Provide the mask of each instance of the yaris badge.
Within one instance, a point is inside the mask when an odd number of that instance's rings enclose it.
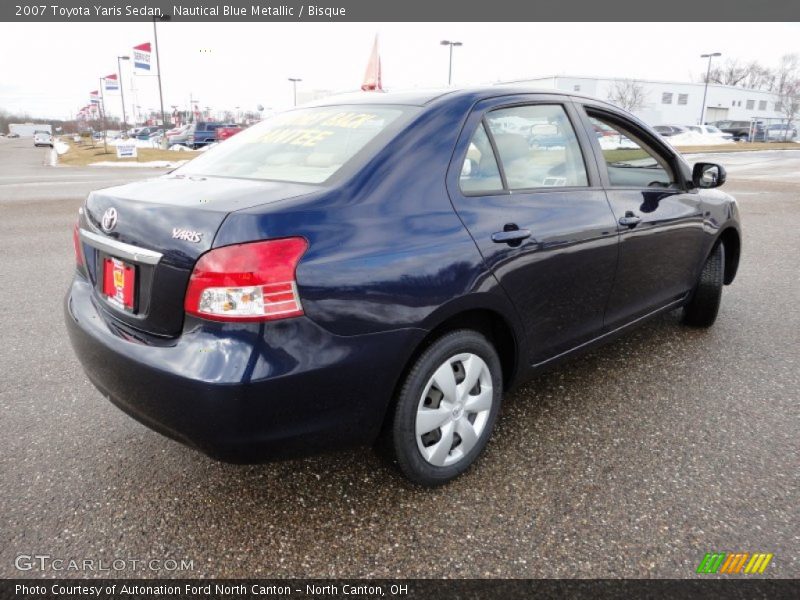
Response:
[[[202,234],[203,233],[180,228],[173,228],[172,233],[172,238],[190,242],[195,243],[200,243]]]
[[[115,227],[117,223],[118,216],[117,211],[114,207],[109,207],[104,213],[102,217],[101,224],[102,229],[106,232],[112,231]]]

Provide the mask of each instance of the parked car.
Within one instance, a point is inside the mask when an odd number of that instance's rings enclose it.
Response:
[[[688,125],[684,127],[688,131],[694,132],[703,135],[717,137],[726,140],[733,141],[733,135],[722,131],[714,125]]]
[[[674,125],[658,125],[653,128],[660,134],[665,137],[669,137],[683,133],[687,131],[686,127]]]
[[[187,125],[179,125],[181,126],[176,126],[166,131],[165,134],[168,138],[173,136],[179,133],[184,130],[189,126]]]
[[[201,121],[192,124],[188,132],[186,143],[189,147],[195,149],[216,142],[216,129],[223,127],[223,123],[213,122],[205,122]]]
[[[42,146],[46,146],[53,147],[53,141],[52,134],[47,131],[40,130],[34,132],[33,140],[36,147]]]
[[[9,133],[7,136],[7,138],[13,139],[18,138],[21,136],[17,133]]]
[[[169,146],[178,144],[187,146],[189,134],[192,128],[192,124],[187,124],[166,133]]]
[[[146,127],[139,129],[135,137],[140,140],[149,140],[153,138],[160,137],[164,132],[163,128],[157,127]]]
[[[657,132],[612,104],[562,92],[490,87],[466,90],[348,95],[268,118],[163,177],[92,192],[79,212],[74,231],[76,271],[65,300],[65,320],[73,347],[91,381],[116,405],[146,425],[224,461],[251,462],[383,440],[405,476],[433,487],[465,471],[483,451],[495,423],[505,390],[553,364],[606,341],[656,315],[681,308],[685,324],[708,328],[717,317],[723,285],[733,282],[739,261],[741,231],[736,201],[716,188],[725,182],[725,168],[705,161],[691,166]],[[560,149],[531,149],[524,134],[496,133],[494,122],[512,117],[555,126],[564,142]],[[632,148],[604,149],[594,131],[598,123],[631,140]]]
[[[797,128],[792,124],[771,124],[766,129],[766,141],[794,141],[797,137]]]
[[[732,135],[733,141],[765,141],[765,130],[763,122],[756,122],[754,126],[750,121],[728,121],[717,121],[710,124],[718,128],[724,133]]]
[[[238,125],[232,124],[224,125],[216,129],[215,141],[219,142],[223,141],[244,130],[244,128]]]

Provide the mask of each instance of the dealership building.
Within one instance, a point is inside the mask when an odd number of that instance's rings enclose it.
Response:
[[[635,79],[627,80],[621,79],[567,76],[550,76],[503,83],[523,84],[539,88],[550,88],[574,92],[607,100],[610,92],[618,82],[633,81],[643,87],[645,99],[643,107],[633,111],[639,118],[652,125],[668,124],[681,125],[693,125],[699,123],[705,84]],[[704,122],[723,120],[780,119],[785,117],[776,109],[777,97],[769,92],[725,85],[708,84]]]
[[[28,123],[20,124],[12,123],[8,125],[8,134],[16,134],[23,138],[26,137],[32,137],[36,131],[46,131],[52,134],[52,128],[50,124],[42,123]]]

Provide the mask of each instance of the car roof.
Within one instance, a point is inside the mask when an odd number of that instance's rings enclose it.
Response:
[[[477,101],[481,99],[501,96],[523,94],[543,94],[585,98],[595,100],[594,98],[561,90],[504,84],[500,85],[458,88],[442,88],[381,92],[353,92],[333,95],[303,106],[329,106],[347,104],[386,104],[420,106],[424,106],[439,100],[456,100],[466,97],[470,97]]]

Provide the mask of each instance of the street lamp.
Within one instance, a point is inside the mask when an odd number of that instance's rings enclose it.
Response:
[[[104,100],[104,93],[105,78],[101,76],[100,80],[100,106],[103,124],[103,128],[104,154],[108,154],[107,145],[107,133],[108,129],[107,124],[105,107]]]
[[[302,81],[302,79],[300,78],[288,78],[289,81],[293,83],[293,88],[294,106],[297,106],[297,83]]]
[[[721,53],[715,52],[716,53],[702,54],[700,58],[708,58],[708,63],[707,72],[705,80],[704,94],[701,109],[700,121],[700,125],[704,125],[704,117],[706,105],[706,101],[710,72],[712,58],[721,56]]]
[[[449,46],[449,59],[448,82],[448,86],[450,86],[452,81],[452,73],[453,51],[453,47],[464,45],[460,42],[456,41],[442,40],[439,45],[445,46]]]
[[[125,104],[124,97],[124,85],[122,77],[121,68],[121,61],[127,61],[131,58],[128,56],[118,56],[118,72],[120,87],[121,100],[122,104],[123,120],[122,126],[123,130],[122,135],[127,135],[126,118]]]
[[[161,72],[156,24],[157,20],[166,21],[171,20],[171,15],[162,15],[159,17],[153,16],[154,39],[155,53],[156,57],[157,77],[159,93],[160,105],[162,120],[162,126],[165,132],[167,129],[164,108],[162,88]],[[166,140],[166,136],[162,137]]]

